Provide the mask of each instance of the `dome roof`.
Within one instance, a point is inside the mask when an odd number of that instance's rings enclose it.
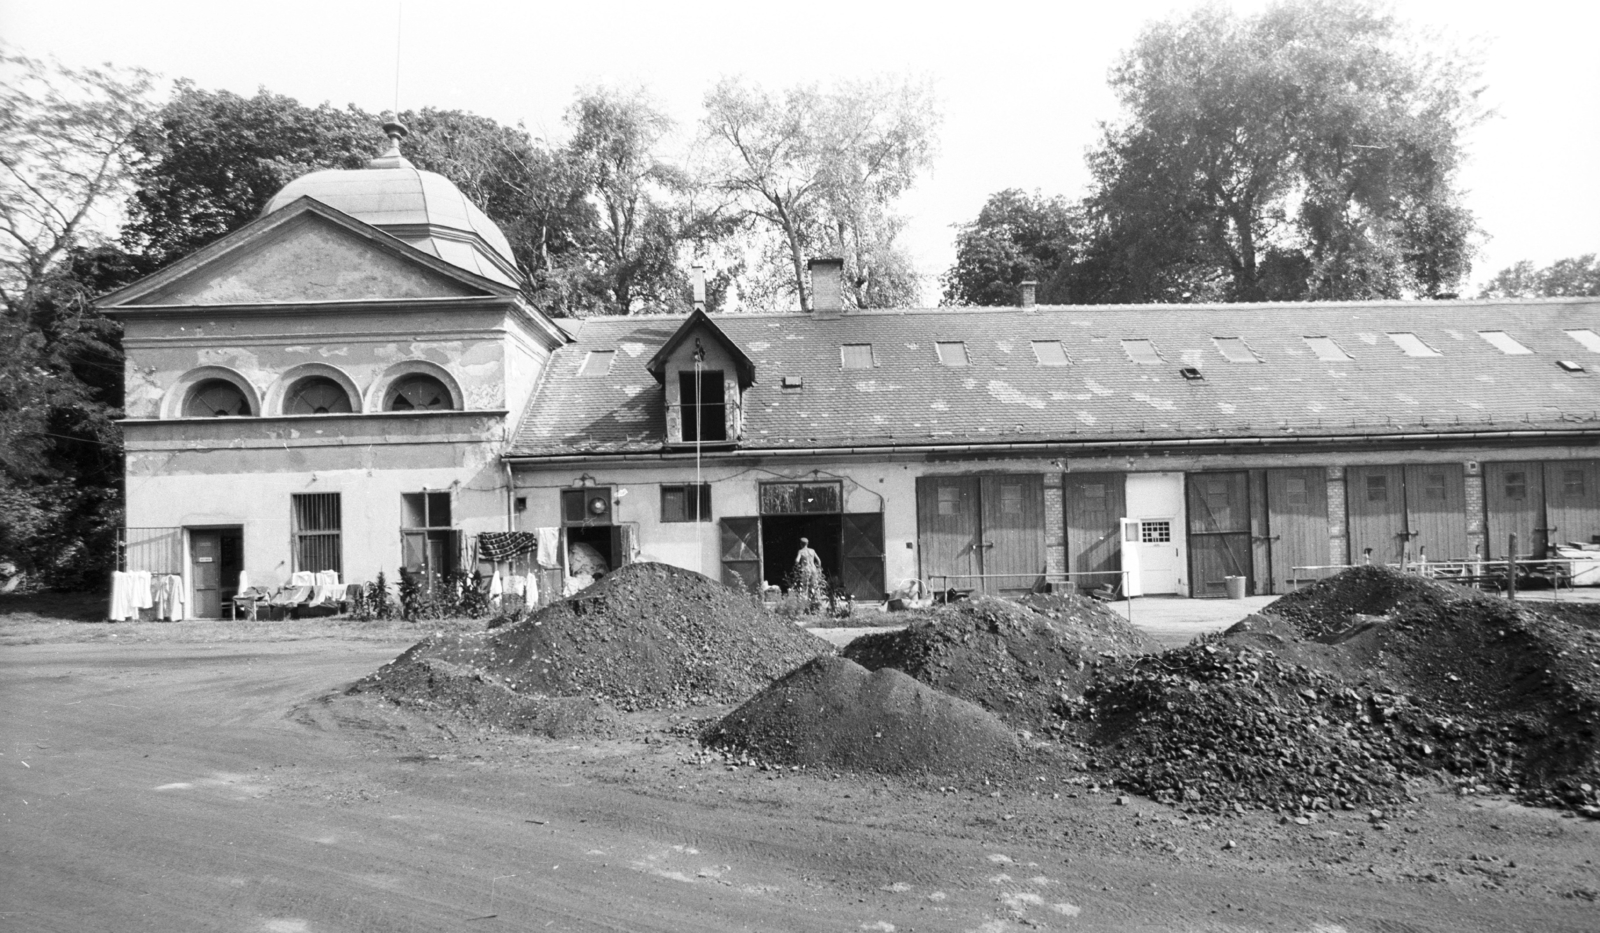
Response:
[[[478,275],[515,286],[517,277],[515,261],[509,242],[499,228],[449,180],[439,174],[417,169],[399,155],[396,145],[388,153],[373,160],[366,169],[316,171],[292,180],[267,203],[264,215],[284,207],[305,195],[388,233],[413,246]]]

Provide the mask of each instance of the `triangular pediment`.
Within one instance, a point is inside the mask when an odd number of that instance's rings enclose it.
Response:
[[[668,363],[677,349],[693,336],[699,335],[722,346],[733,360],[738,375],[741,388],[746,388],[755,382],[755,366],[741,346],[729,336],[702,310],[695,310],[663,345],[646,365],[646,370],[659,382],[664,381]]]
[[[103,307],[127,307],[187,305],[200,306],[473,297],[501,294],[511,290],[453,266],[316,202],[304,199],[223,238],[176,264],[102,300]]]

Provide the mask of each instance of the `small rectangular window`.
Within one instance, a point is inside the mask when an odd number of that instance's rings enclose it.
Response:
[[[1286,494],[1287,504],[1294,505],[1308,505],[1308,489],[1306,481],[1303,477],[1286,477]]]
[[[942,365],[954,367],[963,367],[968,365],[968,356],[964,342],[958,341],[937,341],[936,346],[938,358]]]
[[[1147,544],[1165,544],[1171,542],[1171,522],[1166,520],[1158,521],[1141,521],[1140,526],[1140,542]]]
[[[1423,496],[1425,500],[1442,502],[1448,498],[1446,479],[1444,473],[1427,473],[1424,478]]]
[[[1373,502],[1388,502],[1388,477],[1383,475],[1366,476],[1366,501]]]
[[[868,343],[861,344],[847,344],[841,346],[841,368],[846,369],[872,369],[875,365],[875,361],[872,344]]]
[[[1061,342],[1057,340],[1034,340],[1032,345],[1038,364],[1042,366],[1065,366],[1069,364],[1069,359]]]
[[[1306,336],[1302,338],[1312,350],[1320,361],[1340,362],[1352,359],[1349,355],[1345,353],[1338,343],[1330,337],[1322,336]]]
[[[1240,363],[1261,363],[1260,358],[1247,346],[1242,338],[1234,337],[1212,337],[1219,351],[1229,362]]]
[[[1479,331],[1479,336],[1496,348],[1509,355],[1530,355],[1532,351],[1517,341],[1504,331]]]
[[[665,485],[661,486],[661,519],[662,523],[712,522],[712,501],[710,484],[703,484]]]
[[[1585,495],[1585,474],[1583,470],[1565,469],[1563,473],[1562,487],[1564,497],[1581,497]]]
[[[1567,335],[1576,341],[1586,349],[1592,352],[1600,353],[1600,335],[1591,329],[1575,329],[1566,331]]]
[[[1160,364],[1164,362],[1158,350],[1150,339],[1124,339],[1120,341],[1123,349],[1132,362],[1147,365]]]
[[[403,528],[447,528],[451,526],[451,497],[449,492],[402,493],[403,519]]]
[[[1506,499],[1519,501],[1527,499],[1527,473],[1522,471],[1506,472],[1504,479],[1504,491]]]
[[[944,516],[953,516],[960,513],[960,488],[953,486],[938,486],[937,491],[937,500],[938,514]]]
[[[604,351],[589,351],[579,372],[579,377],[605,376],[609,374],[615,357],[615,351],[608,350]]]
[[[1438,357],[1443,355],[1428,345],[1413,333],[1405,332],[1397,332],[1386,335],[1409,357]]]
[[[316,572],[329,570],[342,573],[342,510],[341,493],[314,493],[310,494],[292,494],[292,513],[294,544],[293,570]]]
[[[1003,484],[1001,488],[1001,513],[1022,515],[1023,509],[1023,486],[1016,484]]]

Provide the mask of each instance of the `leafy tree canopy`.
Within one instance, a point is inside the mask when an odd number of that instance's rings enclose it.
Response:
[[[1479,298],[1591,297],[1600,297],[1600,262],[1594,252],[1576,257],[1561,259],[1544,268],[1535,268],[1532,262],[1524,260],[1502,270],[1481,289]]]
[[[718,158],[712,182],[732,203],[736,215],[751,230],[770,238],[762,251],[765,257],[784,257],[792,275],[774,291],[797,295],[803,310],[810,310],[805,263],[808,258],[837,254],[844,259],[848,297],[862,307],[915,303],[918,288],[911,264],[894,241],[904,222],[892,212],[894,204],[929,164],[935,151],[938,116],[928,85],[883,79],[842,83],[827,90],[814,85],[795,87],[776,95],[736,79],[724,79],[705,98],[704,136]]]
[[[1366,1],[1285,0],[1247,18],[1215,5],[1147,28],[1114,69],[1110,80],[1126,115],[1104,129],[1102,142],[1089,158],[1096,182],[1088,203],[1100,228],[1103,298],[1140,301],[1392,298],[1408,294],[1439,296],[1450,292],[1468,269],[1475,223],[1456,184],[1463,132],[1481,117],[1475,66],[1457,56],[1430,56],[1394,19]]]
[[[1046,197],[1036,192],[1030,195],[1018,189],[1008,189],[991,195],[974,222],[958,226],[956,263],[942,278],[944,303],[960,305],[1014,305],[1020,302],[1020,283],[1032,280],[1042,285],[1038,298],[1047,303],[1072,301],[1071,294],[1060,294],[1065,283],[1059,273],[1073,266],[1086,233],[1082,209],[1061,196]]]

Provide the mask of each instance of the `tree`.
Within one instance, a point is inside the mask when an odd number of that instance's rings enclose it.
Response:
[[[775,96],[735,79],[724,79],[705,97],[704,135],[721,159],[714,184],[734,202],[737,216],[753,228],[774,236],[793,273],[786,287],[799,297],[801,310],[809,310],[805,265],[807,258],[831,254],[844,258],[849,297],[861,306],[900,304],[916,298],[917,286],[912,267],[894,241],[902,223],[892,212],[894,201],[910,187],[933,155],[938,117],[927,85],[880,80],[844,83],[826,91],[814,86],[795,87]]]
[[[1030,195],[1018,189],[1006,189],[990,196],[974,222],[958,226],[955,263],[942,277],[945,303],[959,305],[1014,305],[1019,302],[1021,282],[1031,280],[1045,285],[1038,296],[1042,301],[1072,300],[1070,296],[1054,294],[1059,271],[1073,263],[1081,253],[1085,222],[1081,208],[1060,196],[1046,197],[1037,192]]]
[[[294,178],[314,170],[333,167],[357,168],[373,155],[382,137],[375,118],[352,107],[341,110],[325,104],[309,109],[292,98],[261,89],[249,99],[227,91],[204,91],[180,80],[174,97],[134,139],[139,155],[134,178],[136,186],[123,236],[124,246],[164,266],[256,218],[274,194]]]
[[[1594,252],[1577,257],[1561,259],[1542,269],[1535,268],[1531,262],[1524,260],[1500,271],[1479,293],[1479,298],[1590,297],[1600,297],[1600,262]]]
[[[99,68],[72,69],[0,50],[0,305],[12,313],[24,308],[73,247],[95,242],[107,233],[107,212],[126,190],[135,137],[154,113],[153,74],[139,69]]]
[[[579,93],[566,118],[574,132],[566,151],[597,209],[598,224],[594,241],[596,286],[606,294],[611,311],[628,314],[647,306],[662,307],[680,303],[685,279],[677,267],[678,245],[692,223],[677,202],[693,183],[685,171],[660,159],[656,151],[673,122],[655,106],[642,89],[631,93],[599,88]]]
[[[1476,69],[1457,55],[1429,56],[1395,20],[1364,1],[1285,0],[1248,19],[1215,5],[1147,28],[1111,73],[1111,84],[1127,114],[1122,122],[1104,127],[1102,141],[1089,160],[1096,184],[1088,202],[1098,225],[1106,295],[1114,300],[1229,300],[1390,298],[1412,293],[1433,297],[1447,294],[1468,270],[1475,224],[1456,184],[1464,131],[1480,118]]]

